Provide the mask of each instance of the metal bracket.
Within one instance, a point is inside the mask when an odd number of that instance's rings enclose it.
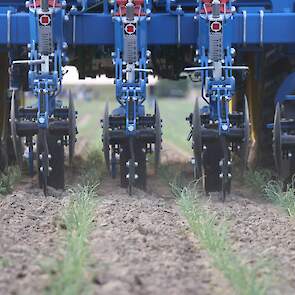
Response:
[[[74,46],[76,43],[76,15],[73,15],[73,30],[72,34],[73,42]]]
[[[8,10],[7,13],[7,46],[9,47],[11,43],[11,12],[12,14],[11,10]]]
[[[246,46],[247,38],[247,11],[244,10],[243,13],[243,45]]]
[[[264,11],[262,10],[260,10],[260,46],[263,47],[264,35]]]

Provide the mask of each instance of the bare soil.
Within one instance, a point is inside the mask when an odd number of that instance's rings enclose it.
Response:
[[[0,202],[0,294],[20,294],[24,295],[35,294],[42,294],[48,280],[44,267],[45,263],[49,261],[48,259],[53,257],[57,254],[58,240],[58,223],[56,222],[66,199],[62,198],[61,192],[54,193],[54,196],[44,197],[41,190],[35,188],[37,184],[30,184],[28,179],[27,181],[19,185],[13,194],[3,197]]]
[[[230,236],[234,249],[238,255],[251,265],[257,262],[264,262],[267,267],[273,270],[271,286],[269,294],[295,294],[295,220],[289,217],[284,211],[258,196],[240,187],[237,183],[233,194],[228,197],[225,203],[218,201],[217,195],[211,197],[208,207],[212,214],[216,214],[220,220],[226,219],[229,224]]]
[[[97,208],[97,225],[91,236],[92,262],[93,286],[94,294],[110,295],[137,294],[168,294],[172,295],[187,294],[232,294],[226,282],[220,273],[212,267],[210,259],[205,251],[201,249],[196,239],[192,236],[184,219],[178,212],[174,199],[167,188],[158,180],[150,179],[150,192],[137,191],[133,196],[129,196],[124,189],[118,188],[118,184],[114,185],[113,181],[106,180],[101,188],[100,193],[101,202]]]
[[[212,262],[205,250],[201,248],[197,239],[191,233],[186,222],[179,212],[176,201],[169,191],[169,187],[154,176],[150,176],[147,192],[136,190],[133,196],[128,196],[125,189],[119,188],[119,183],[108,178],[103,180],[98,192],[99,197],[93,231],[90,238],[91,262],[88,271],[93,294],[111,295],[138,294],[167,294],[172,295],[201,294],[234,294],[222,274],[212,266]],[[42,265],[46,264],[49,258],[57,256],[62,245],[63,230],[59,228],[59,217],[67,201],[67,193],[52,191],[53,197],[44,197],[40,189],[36,189],[36,183],[31,184],[29,180],[24,180],[16,189],[14,193],[0,199],[0,294],[42,294],[48,283],[48,277]],[[274,286],[268,294],[295,294],[295,222],[283,212],[269,203],[237,186],[226,202],[222,204],[214,194],[208,204],[209,210],[223,221],[225,216],[229,223],[230,237],[236,253],[251,264],[263,257],[274,262],[275,273],[273,279]],[[171,156],[166,156],[167,162]],[[172,155],[172,160],[177,157]]]

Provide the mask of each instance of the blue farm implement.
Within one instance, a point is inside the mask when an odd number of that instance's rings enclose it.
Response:
[[[57,98],[62,86],[63,68],[66,63],[77,67],[80,78],[95,77],[102,74],[115,79],[117,107],[113,111],[106,106],[103,121],[103,146],[107,167],[114,178],[120,170],[121,185],[130,188],[137,186],[144,189],[146,184],[146,153],[155,152],[155,168],[159,166],[161,143],[161,119],[157,102],[152,113],[148,114],[145,109],[146,91],[149,73],[167,79],[178,80],[185,73],[193,80],[197,77],[201,79],[202,92],[188,118],[193,150],[194,174],[196,178],[203,178],[205,192],[220,191],[223,201],[231,187],[232,169],[234,154],[239,157],[245,169],[248,163],[269,167],[275,166],[282,180],[289,181],[295,171],[293,155],[295,151],[294,98],[294,53],[295,35],[292,29],[295,22],[294,0],[202,0],[196,1],[184,0],[123,0],[111,1],[79,0],[73,1],[46,0],[16,1],[0,2],[0,57],[1,73],[11,73],[0,76],[1,114],[1,169],[10,159],[7,146],[13,145],[15,153],[14,159],[21,163],[23,154],[20,137],[24,137],[28,147],[31,171],[33,166],[33,137],[37,136],[37,158],[40,183],[46,191],[47,183],[59,187],[64,185],[56,180],[62,179],[64,145],[69,145],[70,155],[72,160],[76,133],[76,114],[71,97],[67,107],[63,107]],[[29,108],[21,97],[23,91],[30,91],[36,99],[36,106]],[[6,100],[6,90],[9,86],[12,99]],[[202,99],[208,106],[200,109],[199,104]],[[8,122],[10,116],[10,129]]]

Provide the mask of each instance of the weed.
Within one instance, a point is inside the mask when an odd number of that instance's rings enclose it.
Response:
[[[19,181],[21,177],[21,173],[19,168],[15,166],[10,166],[12,167],[8,167],[7,171],[1,173],[0,176],[0,194],[5,195],[11,193],[15,184]]]
[[[295,189],[294,184],[287,185],[286,189],[282,182],[273,180],[268,182],[266,186],[264,188],[264,192],[267,197],[273,202],[283,208],[291,217],[295,217]]]

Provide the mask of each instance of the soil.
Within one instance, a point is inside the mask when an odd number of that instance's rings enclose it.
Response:
[[[149,176],[147,192],[136,190],[133,196],[129,196],[124,189],[119,188],[119,183],[108,178],[103,180],[98,192],[98,202],[94,223],[94,229],[90,237],[91,263],[87,271],[91,282],[93,294],[109,295],[140,294],[167,294],[172,295],[201,294],[234,294],[221,273],[212,266],[212,262],[206,251],[202,249],[196,237],[192,235],[185,220],[180,213],[175,200],[166,184],[154,176]],[[49,259],[58,255],[62,242],[63,230],[58,228],[60,215],[68,199],[67,194],[53,190],[50,197],[44,197],[41,190],[37,189],[37,184],[25,179],[15,190],[13,194],[3,197],[0,201],[0,294],[42,294],[48,283],[48,276],[43,268]],[[273,287],[268,294],[295,294],[295,222],[279,209],[255,195],[236,186],[232,194],[225,203],[221,203],[216,196],[212,195],[209,203],[206,202],[208,209],[221,220],[227,219],[229,223],[230,237],[234,248],[238,255],[251,264],[263,257],[274,263]]]
[[[57,220],[65,201],[60,192],[55,192],[53,196],[45,197],[40,189],[36,189],[37,183],[31,184],[27,181],[19,185],[13,194],[3,197],[0,202],[0,294],[20,294],[24,295],[35,294],[42,294],[47,282],[47,276],[44,270],[44,266],[50,259],[56,255],[58,242],[58,225]]]
[[[227,198],[225,203],[220,202],[216,195],[211,197],[208,207],[212,214],[216,214],[219,220],[225,220],[229,223],[230,237],[234,248],[238,255],[251,265],[256,262],[265,263],[266,267],[272,270],[272,280],[269,294],[295,294],[295,220],[289,217],[286,212],[248,191],[239,188],[237,183],[233,194]]]
[[[192,236],[184,219],[179,213],[174,200],[166,186],[162,185],[160,181],[155,179],[150,179],[149,183],[152,190],[146,193],[138,191],[132,196],[128,196],[125,189],[121,189],[111,181],[107,180],[101,188],[100,193],[101,201],[97,208],[97,225],[91,237],[92,261],[93,286],[94,294],[112,294],[116,295],[131,294],[168,294],[172,295],[187,294],[233,294],[221,274],[213,268],[210,259],[205,251],[201,248],[196,239]]]

